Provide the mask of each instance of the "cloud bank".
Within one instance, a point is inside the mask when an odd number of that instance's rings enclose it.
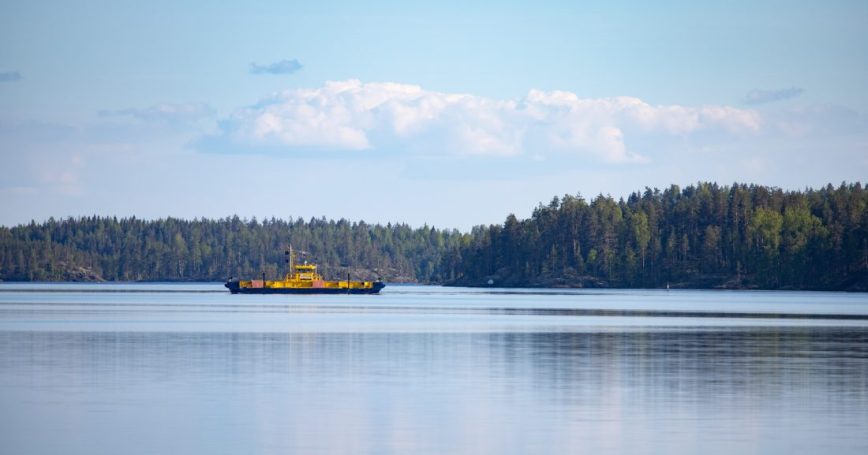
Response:
[[[465,94],[443,93],[425,90],[418,86],[394,83],[363,83],[357,80],[327,82],[323,87],[288,90],[269,97],[252,106],[238,110],[221,123],[221,133],[216,139],[237,148],[262,147],[285,149],[311,149],[355,151],[381,149],[399,150],[406,153],[538,157],[551,153],[583,154],[608,163],[643,162],[648,158],[627,148],[627,142],[652,137],[683,137],[703,132],[737,135],[756,133],[761,127],[761,117],[754,111],[725,106],[690,107],[677,105],[652,105],[633,97],[584,99],[571,92],[532,90],[522,99],[500,100]]]
[[[795,87],[790,88],[769,90],[755,89],[747,93],[744,100],[745,103],[753,105],[769,103],[794,98],[799,96],[804,93],[804,89]]]
[[[116,110],[107,110],[99,111],[98,115],[102,117],[126,117],[131,118],[145,122],[153,122],[171,124],[184,124],[194,122],[204,118],[213,116],[215,113],[214,109],[205,104],[199,103],[180,103],[176,104],[166,103],[144,108],[131,108]]]
[[[291,74],[303,68],[303,65],[296,59],[291,60],[283,60],[273,63],[265,65],[259,65],[255,63],[250,63],[250,74]]]
[[[21,74],[17,71],[9,71],[5,72],[0,72],[0,82],[13,82],[21,80]]]

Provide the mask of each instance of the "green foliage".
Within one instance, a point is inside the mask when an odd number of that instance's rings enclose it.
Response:
[[[284,252],[289,244],[306,253],[301,257],[319,263],[326,276],[345,276],[347,271],[368,279],[378,275],[390,280],[440,281],[449,278],[439,275],[442,253],[456,249],[464,236],[456,231],[437,230],[429,227],[414,229],[402,224],[382,226],[321,219],[301,220],[243,220],[237,217],[218,220],[182,220],[171,218],[153,221],[96,217],[74,218],[0,229],[0,280],[81,280],[98,279],[128,281],[186,280],[223,280],[230,276],[259,276],[262,272],[273,278],[285,273]]]
[[[631,194],[626,201],[600,195],[588,204],[579,196],[565,196],[535,210],[530,220],[517,220],[512,214],[503,226],[474,229],[470,241],[453,254],[464,259],[448,274],[457,276],[456,284],[479,285],[491,280],[503,286],[573,286],[662,287],[666,286],[751,288],[836,289],[868,290],[868,194],[859,183],[793,193],[762,186],[737,184],[727,187],[708,182],[682,188],[674,185],[662,191],[648,188],[643,192]]]
[[[601,194],[589,202],[580,196],[567,195],[537,207],[530,218],[521,220],[510,214],[502,225],[476,226],[468,233],[399,224],[382,226],[344,220],[243,220],[236,217],[214,220],[182,220],[171,218],[153,221],[96,217],[87,217],[0,228],[0,280],[222,280],[230,276],[279,276],[284,272],[283,251],[289,243],[321,265],[326,276],[344,276],[348,270],[360,277],[383,276],[386,280],[436,282],[471,285],[524,286],[693,287],[824,289],[868,290],[868,193],[859,183],[793,193],[758,185],[700,183],[683,188],[673,185],[663,190],[647,188],[619,201]]]

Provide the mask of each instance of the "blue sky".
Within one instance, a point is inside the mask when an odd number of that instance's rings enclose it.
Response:
[[[0,225],[89,214],[147,217],[303,216],[463,228],[502,221],[509,212],[526,217],[535,205],[562,194],[623,196],[634,190],[707,180],[750,182],[792,189],[866,179],[868,169],[868,3],[852,1],[682,2],[382,2],[123,2],[48,2],[11,0],[0,4],[0,150],[5,171],[0,177]]]

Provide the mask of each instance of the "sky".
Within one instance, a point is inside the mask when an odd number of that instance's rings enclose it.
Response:
[[[383,1],[79,1],[4,0],[0,5],[0,226],[89,215],[147,218],[320,217],[466,229],[479,224],[501,223],[510,212],[522,218],[557,195],[626,197],[630,192],[706,181],[755,183],[794,190],[868,179],[868,1],[571,1],[567,2],[459,1],[415,2]]]

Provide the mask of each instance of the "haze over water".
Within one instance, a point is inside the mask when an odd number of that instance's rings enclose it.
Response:
[[[861,294],[790,292],[656,291],[546,291],[389,286],[378,296],[231,296],[219,285],[145,285],[1,284],[0,297],[0,451],[7,454],[228,453],[596,453],[601,451],[642,453],[868,453],[868,296]]]

